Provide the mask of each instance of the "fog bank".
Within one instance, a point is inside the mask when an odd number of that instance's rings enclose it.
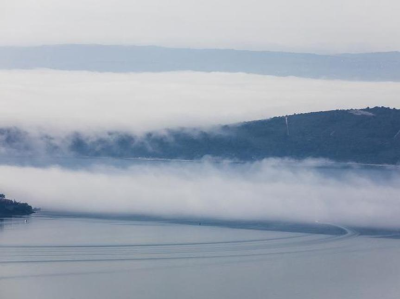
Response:
[[[155,216],[228,219],[233,220],[277,220],[311,222],[317,221],[336,224],[375,227],[400,227],[400,203],[398,197],[400,190],[400,174],[394,170],[388,175],[381,176],[378,172],[365,175],[362,171],[337,169],[335,165],[320,161],[309,161],[293,163],[272,159],[250,164],[213,164],[206,161],[199,163],[162,163],[138,164],[125,168],[117,168],[100,164],[79,170],[63,169],[58,167],[42,168],[7,166],[0,166],[0,189],[10,197],[27,202],[42,209],[90,213],[110,213],[141,214]]]
[[[289,114],[325,110],[356,108],[364,108],[368,106],[388,106],[400,109],[400,83],[386,82],[353,82],[303,79],[290,77],[284,78],[244,74],[180,72],[162,73],[133,73],[123,74],[38,70],[34,71],[0,71],[0,127],[15,126],[27,129],[39,128],[46,131],[84,131],[126,130],[138,133],[153,130],[178,127],[208,126],[260,119]]]

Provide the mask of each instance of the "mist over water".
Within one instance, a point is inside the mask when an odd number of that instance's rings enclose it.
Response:
[[[70,147],[72,138],[80,134],[85,141],[113,138],[112,132],[135,134],[140,141],[149,130],[168,138],[168,128],[185,127],[186,133],[197,134],[193,127],[210,128],[217,125],[301,112],[385,105],[398,108],[399,83],[372,83],[312,80],[232,74],[174,73],[166,74],[101,74],[81,72],[29,71],[6,72],[0,72],[0,105],[2,109],[0,151],[0,191],[9,198],[28,203],[43,210],[29,217],[0,219],[0,298],[12,299],[129,298],[197,298],[315,298],[374,299],[383,294],[385,299],[398,299],[398,260],[400,172],[398,166],[374,166],[338,163],[312,159],[301,161],[281,159],[270,159],[254,162],[225,161],[210,157],[194,161],[157,159],[119,159],[74,155]]]
[[[40,167],[7,165],[0,166],[1,187],[12,198],[29,201],[32,205],[48,210],[69,212],[138,215],[177,218],[267,221],[287,221],[311,223],[317,222],[366,227],[389,228],[396,228],[400,226],[400,221],[397,216],[400,211],[400,204],[398,197],[400,190],[400,174],[398,168],[363,168],[318,160],[295,161],[272,159],[251,163],[214,162],[207,160],[193,162],[127,161],[115,164],[95,159],[90,162],[79,165],[79,161],[69,167],[61,167],[54,164]]]
[[[162,135],[165,128],[200,126],[204,127],[294,113],[343,108],[362,108],[379,105],[398,107],[399,82],[354,82],[284,78],[241,74],[180,72],[160,74],[120,74],[37,70],[33,71],[0,71],[0,107],[4,110],[0,125],[17,131],[9,136],[19,136],[18,129],[25,130],[29,133],[11,148],[0,146],[0,189],[11,198],[28,202],[44,210],[92,213],[135,214],[163,217],[209,218],[232,220],[323,222],[365,227],[398,227],[400,177],[398,169],[363,170],[352,167],[342,167],[331,162],[311,160],[291,162],[273,159],[250,163],[232,163],[207,160],[192,162],[152,162],[143,160],[75,159],[68,151],[64,137],[78,130],[88,138],[97,138],[106,132],[118,130],[140,134],[154,129]],[[61,148],[58,157],[49,157],[46,147],[52,144]]]
[[[386,109],[357,110],[376,106],[400,109],[399,52],[400,43],[399,0],[305,0],[301,1],[223,0],[212,1],[164,0],[78,0],[0,0],[0,113],[0,195],[43,209],[29,216],[0,217],[0,299],[205,299],[398,299],[400,292],[400,165],[366,165],[319,160],[259,159],[291,153],[287,140],[302,152],[291,157],[330,157],[339,161],[357,161],[367,163],[398,163],[399,130],[398,111]],[[266,134],[266,121],[255,122],[241,131],[221,130],[226,125],[275,117],[286,116],[278,119],[276,148]],[[183,135],[198,136],[205,132],[203,137],[222,151],[201,152],[200,147],[209,148],[206,143],[192,143],[185,154],[168,145],[176,141],[189,144]],[[361,53],[365,54],[321,55],[201,50],[225,48],[233,49],[321,53]],[[317,121],[293,122],[288,115],[337,109],[355,110],[316,114]],[[136,56],[125,45],[151,45],[186,49],[136,48],[143,56]],[[16,214],[17,203],[2,199],[1,213]],[[166,152],[162,159],[149,159],[158,148]],[[226,137],[221,143],[207,136],[214,133]],[[232,139],[233,134],[251,135],[254,139]],[[245,155],[223,155],[236,147]],[[17,48],[28,45],[45,45],[37,48]],[[37,69],[44,66],[66,71]],[[224,160],[231,157],[253,162]],[[173,157],[198,160],[168,160]],[[251,144],[260,155],[252,154]],[[100,70],[127,73],[95,72]],[[293,127],[302,128],[297,134]]]

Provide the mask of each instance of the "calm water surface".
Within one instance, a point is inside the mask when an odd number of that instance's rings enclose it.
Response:
[[[400,240],[392,236],[360,236],[356,231],[344,228],[341,235],[282,232],[198,225],[143,221],[79,218],[39,214],[32,217],[15,219],[3,219],[0,223],[0,299],[57,299],[166,298],[308,298],[357,299],[400,298]]]

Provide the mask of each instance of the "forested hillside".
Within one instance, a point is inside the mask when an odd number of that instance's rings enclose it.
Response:
[[[76,135],[71,144],[70,148],[74,153],[92,156],[135,157],[144,157],[182,159],[196,159],[209,156],[241,160],[256,160],[269,157],[316,158],[326,158],[338,161],[349,161],[365,163],[379,163],[395,164],[400,162],[400,110],[376,107],[371,109],[357,110],[341,110],[292,115],[285,117],[276,117],[266,120],[253,121],[239,124],[222,126],[209,131],[171,130],[168,134],[149,133],[143,138],[136,138],[128,134],[112,133],[106,138],[102,138],[89,142],[84,136]]]
[[[26,132],[15,128],[0,129],[0,144],[2,155],[39,155],[85,157],[144,158],[179,159],[200,159],[206,156],[243,161],[250,161],[273,157],[287,157],[299,159],[308,158],[324,158],[336,161],[378,164],[400,164],[400,110],[382,107],[376,107],[359,110],[340,110],[293,115],[229,125],[225,125],[206,130],[184,128],[148,133],[143,136],[138,136],[125,132],[107,132],[101,135],[91,136],[75,132],[60,140],[52,136],[43,135],[38,139]]]

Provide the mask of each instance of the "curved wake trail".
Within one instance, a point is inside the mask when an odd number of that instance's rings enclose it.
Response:
[[[273,255],[282,255],[307,254],[322,251],[333,251],[348,245],[344,241],[358,236],[357,232],[346,227],[325,223],[323,225],[332,225],[344,231],[343,235],[327,235],[303,233],[280,233],[276,236],[277,232],[265,231],[260,232],[265,238],[252,238],[248,239],[243,230],[237,230],[238,234],[245,238],[209,241],[206,234],[200,237],[206,239],[197,241],[148,243],[138,242],[133,243],[128,237],[125,241],[117,244],[103,242],[99,244],[84,243],[64,244],[26,244],[22,245],[0,244],[0,265],[13,264],[75,263],[80,262],[126,262],[161,261],[233,259],[237,260],[256,257],[261,258]],[[138,230],[137,226],[124,225],[128,232]],[[101,221],[97,223],[85,223],[85,225],[94,226],[101,224]],[[185,228],[198,230],[198,227],[185,225]],[[183,227],[177,224],[177,228]],[[162,226],[157,229],[163,230]],[[234,233],[235,229],[231,229]]]

